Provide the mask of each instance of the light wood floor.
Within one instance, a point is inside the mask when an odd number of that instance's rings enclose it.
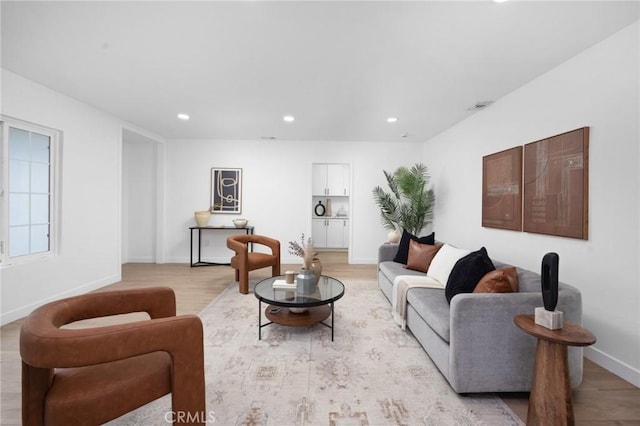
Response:
[[[124,288],[163,285],[171,287],[176,291],[178,314],[198,313],[205,307],[234,279],[234,272],[230,267],[224,266],[190,268],[188,264],[124,264],[122,271],[122,281],[103,288],[97,291]],[[585,360],[585,366],[583,384],[573,393],[575,418],[578,425],[595,426],[613,425],[628,426],[632,425],[640,426],[640,389],[610,373],[592,362]],[[20,361],[18,343],[21,320],[0,327],[1,370],[0,425],[17,425],[21,424]],[[376,265],[348,265],[346,253],[323,252],[320,257],[323,264],[323,273],[347,280],[352,279],[376,279]],[[528,394],[502,394],[502,398],[521,419],[526,420]],[[269,268],[251,272],[251,280],[269,275]],[[299,265],[282,265],[282,271],[299,268]]]

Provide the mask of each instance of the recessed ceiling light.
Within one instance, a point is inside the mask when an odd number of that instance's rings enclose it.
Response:
[[[398,121],[398,118],[396,117],[389,117],[388,119],[387,117],[387,122],[390,123],[394,123]]]
[[[190,119],[190,116],[188,114],[182,113],[180,113],[176,116],[181,120],[185,120],[185,121]]]
[[[295,117],[291,115],[285,115],[283,118],[284,121],[287,122],[291,122],[295,121]]]
[[[503,3],[509,0],[493,0],[494,3]]]

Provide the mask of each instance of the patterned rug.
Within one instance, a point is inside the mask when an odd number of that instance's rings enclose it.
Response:
[[[258,340],[258,300],[252,295],[238,294],[237,284],[232,284],[200,314],[205,328],[205,356],[208,423],[223,425],[362,425],[524,425],[497,396],[489,395],[460,396],[453,391],[410,332],[404,332],[393,322],[389,303],[373,282],[344,282],[346,295],[335,303],[335,339],[331,342],[331,329],[319,324],[311,327],[290,327],[273,324],[262,329],[262,341]],[[164,424],[171,409],[170,398],[166,396],[110,423],[114,425],[134,425]]]

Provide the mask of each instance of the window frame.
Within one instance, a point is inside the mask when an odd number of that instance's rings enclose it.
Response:
[[[52,257],[58,254],[59,230],[60,217],[59,210],[59,196],[60,192],[59,181],[60,150],[62,137],[62,131],[4,115],[0,115],[0,161],[2,173],[0,175],[0,223],[0,268],[37,261],[46,258]],[[8,221],[9,207],[9,192],[8,183],[9,171],[8,144],[9,128],[12,128],[44,135],[50,137],[49,180],[49,247],[48,251],[9,257],[9,225]]]

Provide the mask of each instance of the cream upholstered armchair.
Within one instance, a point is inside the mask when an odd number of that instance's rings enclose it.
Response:
[[[180,424],[205,424],[205,401],[203,333],[201,320],[195,315],[176,316],[175,294],[171,288],[153,287],[140,289],[96,292],[51,302],[36,309],[25,319],[20,332],[20,351],[22,359],[22,420],[24,425],[44,425],[101,424],[116,418],[168,393],[172,395],[172,412],[181,414],[192,422]],[[151,318],[127,323],[87,328],[60,328],[66,324],[81,320],[133,312],[147,312]],[[166,422],[164,416],[154,423]]]
[[[227,237],[227,247],[236,253],[231,259],[231,265],[235,270],[235,278],[239,283],[239,292],[247,295],[249,286],[248,281],[249,271],[271,266],[272,270],[272,276],[280,275],[280,241],[265,236],[240,234]],[[271,253],[265,253],[249,251],[249,244],[257,244],[265,246],[269,248]]]

